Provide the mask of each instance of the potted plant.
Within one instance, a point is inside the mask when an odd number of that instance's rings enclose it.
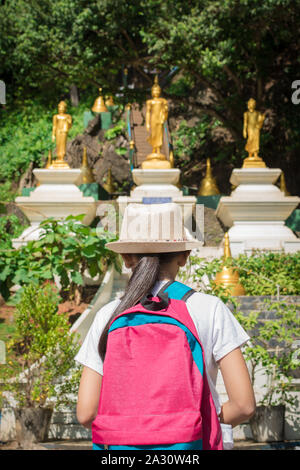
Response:
[[[299,337],[300,329],[300,320],[296,305],[286,303],[281,301],[273,302],[265,300],[267,319],[261,319],[260,312],[251,312],[250,316],[239,312],[235,315],[243,326],[251,335],[251,343],[246,345],[244,351],[245,359],[250,365],[252,384],[256,385],[257,374],[261,368],[265,377],[264,392],[262,397],[258,402],[255,414],[250,421],[251,430],[255,441],[262,442],[280,441],[284,439],[284,428],[285,408],[287,404],[294,405],[295,399],[291,394],[291,383],[293,376],[293,372],[299,365],[295,357],[293,345]]]
[[[21,448],[33,442],[40,442],[46,439],[54,406],[59,406],[69,399],[68,392],[75,392],[78,384],[79,370],[75,368],[74,359],[79,346],[75,341],[74,333],[70,334],[70,324],[65,316],[58,313],[59,298],[56,287],[52,283],[47,283],[41,287],[35,284],[30,284],[24,287],[20,301],[16,309],[16,335],[8,342],[6,364],[1,371],[1,385],[9,402],[15,401],[14,410],[16,421],[16,437]],[[59,380],[69,374],[68,380],[61,384]]]

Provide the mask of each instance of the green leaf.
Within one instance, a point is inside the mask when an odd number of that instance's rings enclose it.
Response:
[[[84,283],[83,284],[83,279],[80,273],[78,272],[72,272],[70,273],[72,281],[76,284],[83,285]]]
[[[96,261],[89,263],[88,268],[89,272],[91,276],[91,277],[95,277],[99,272],[101,272],[99,268],[98,263],[99,262]]]

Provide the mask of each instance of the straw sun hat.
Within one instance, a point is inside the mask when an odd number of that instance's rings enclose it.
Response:
[[[107,243],[106,247],[117,253],[156,253],[185,251],[200,247],[204,243],[195,239],[184,226],[181,208],[177,203],[166,203],[162,204],[130,204],[125,208],[119,240],[114,242]]]

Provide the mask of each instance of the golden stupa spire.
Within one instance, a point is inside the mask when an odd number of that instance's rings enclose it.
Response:
[[[174,156],[172,148],[169,153],[169,159],[171,166],[171,168],[174,168]]]
[[[291,195],[288,191],[286,186],[285,177],[284,173],[282,172],[280,176],[280,190],[286,195],[284,196],[289,196]]]
[[[51,149],[49,149],[47,162],[45,168],[47,169],[51,167],[52,163],[52,154]]]
[[[108,112],[108,110],[106,106],[105,105],[104,99],[102,95],[102,88],[99,88],[99,95],[97,99],[96,99],[92,108],[92,111],[96,113]]]
[[[224,236],[224,250],[222,270],[216,274],[215,281],[216,284],[221,286],[230,292],[232,296],[245,295],[245,290],[239,281],[239,275],[237,269],[235,268],[225,266],[227,260],[232,257],[231,254],[230,244],[229,237],[227,231]]]
[[[80,168],[81,170],[82,178],[82,182],[83,184],[92,183],[95,181],[92,170],[91,169],[88,165],[87,156],[87,149],[85,146],[83,149],[83,155],[82,164]]]
[[[200,187],[198,191],[198,196],[207,196],[216,195],[220,194],[220,192],[217,185],[216,180],[213,176],[212,173],[210,158],[207,158],[206,167],[206,172],[205,176],[201,182]]]

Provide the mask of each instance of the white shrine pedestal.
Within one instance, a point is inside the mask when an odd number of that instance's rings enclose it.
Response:
[[[193,212],[197,201],[196,197],[192,196],[184,196],[181,190],[176,185],[178,184],[180,177],[180,169],[134,169],[132,172],[133,180],[136,185],[136,187],[131,191],[130,196],[120,196],[117,200],[121,215],[123,215],[126,207],[129,203],[146,204],[150,204],[172,202],[179,204],[181,207],[185,225],[191,233]]]
[[[13,245],[16,249],[21,245],[26,243],[30,240],[38,240],[41,230],[39,227],[40,222],[50,217],[57,219],[64,219],[69,215],[75,216],[81,214],[85,214],[83,221],[84,224],[89,225],[96,215],[96,203],[93,197],[85,197],[75,183],[80,184],[81,174],[81,169],[36,169],[33,171],[40,184],[26,197],[17,197],[15,201],[18,207],[22,210],[29,220],[31,224],[18,238],[13,240]]]
[[[134,169],[132,172],[133,180],[136,185],[135,189],[131,190],[130,196],[120,196],[117,200],[121,213],[123,214],[126,206],[130,203],[148,203],[170,202],[174,202],[183,206],[185,212],[192,213],[193,206],[196,204],[196,197],[192,196],[183,196],[183,194],[177,186],[180,176],[180,169],[144,169]]]
[[[281,173],[281,169],[259,168],[245,168],[243,169],[234,169],[231,176],[230,181],[236,188],[229,197],[225,196],[220,199],[216,212],[217,217],[222,221],[225,226],[230,227],[228,232],[232,254],[236,255],[240,253],[250,252],[254,249],[293,252],[300,250],[300,239],[285,225],[285,221],[300,202],[300,198],[295,196],[287,196],[274,184],[277,180]]]

